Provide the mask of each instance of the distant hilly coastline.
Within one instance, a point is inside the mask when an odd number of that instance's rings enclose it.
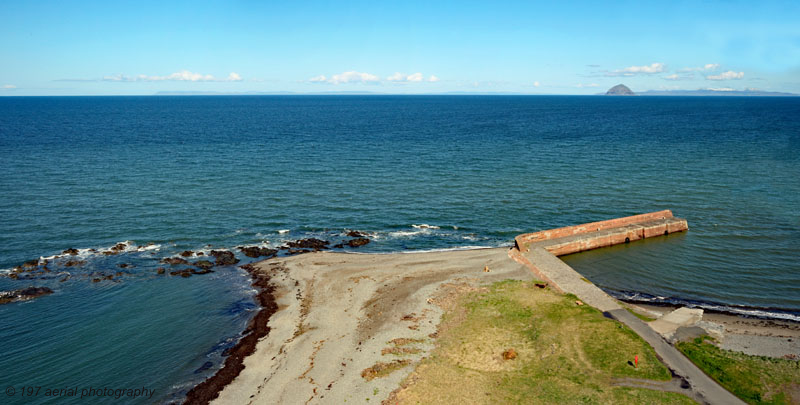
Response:
[[[746,90],[736,90],[728,88],[714,89],[682,90],[650,90],[639,93],[635,93],[629,88],[623,84],[619,84],[609,89],[606,93],[600,93],[597,95],[618,96],[630,96],[634,95],[643,96],[734,96],[779,97],[794,97],[800,95],[792,93],[763,91],[750,89]]]
[[[669,90],[665,91],[655,90],[650,90],[638,94],[642,96],[746,96],[769,97],[793,97],[800,96],[800,94],[781,92],[775,92],[755,90],[742,90],[716,89],[699,89],[697,90]]]

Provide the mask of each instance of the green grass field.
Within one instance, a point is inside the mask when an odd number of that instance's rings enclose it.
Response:
[[[710,338],[702,337],[690,342],[682,342],[677,345],[680,350],[705,372],[734,394],[750,404],[800,404],[800,363],[796,360],[790,360],[748,355],[741,353],[723,350],[709,342]]]
[[[576,305],[576,297],[534,287],[533,282],[505,281],[466,295],[446,310],[440,329],[436,347],[429,358],[423,360],[391,400],[403,403],[551,403],[674,404],[695,403],[689,398],[680,394],[640,388],[626,388],[614,384],[621,379],[668,381],[671,377],[667,368],[659,362],[653,350],[639,336],[622,324],[604,317],[599,311],[586,305]],[[504,354],[513,351],[517,355],[512,359],[504,359]],[[633,367],[634,355],[639,357],[639,367]]]

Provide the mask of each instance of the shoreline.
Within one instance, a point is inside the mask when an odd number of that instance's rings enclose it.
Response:
[[[259,289],[254,299],[261,307],[249,322],[247,328],[241,333],[241,337],[235,345],[226,351],[227,355],[222,367],[215,374],[196,385],[188,391],[183,401],[184,404],[207,404],[214,400],[225,387],[235,380],[244,368],[244,359],[255,352],[258,341],[269,334],[271,329],[268,324],[270,318],[278,309],[274,294],[275,287],[271,284],[269,276],[256,270],[254,263],[238,266],[248,272],[252,279],[252,287]]]

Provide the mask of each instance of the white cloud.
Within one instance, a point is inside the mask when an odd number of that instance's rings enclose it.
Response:
[[[649,65],[639,66],[632,66],[606,73],[606,76],[632,76],[640,74],[651,74],[660,73],[665,70],[665,64],[661,63],[653,63]]]
[[[377,76],[372,74],[354,71],[348,71],[338,74],[334,74],[329,78],[324,75],[320,75],[309,79],[309,82],[318,83],[340,84],[345,83],[379,84],[381,79]]]
[[[727,71],[716,75],[712,75],[706,76],[706,80],[727,80],[742,79],[744,76],[744,72]]]
[[[540,82],[538,81],[534,81],[533,86],[536,87],[540,87]]]
[[[677,74],[673,74],[666,76],[663,77],[663,79],[672,81],[683,80],[688,80],[693,78],[695,76],[694,75],[690,73],[688,74],[683,74],[681,75]]]
[[[705,90],[714,91],[723,92],[736,91],[735,89],[727,87],[723,87],[725,88],[708,88]]]
[[[398,72],[388,77],[387,76],[387,80],[393,82],[420,82],[424,81],[424,77],[422,73],[417,72],[409,75]],[[429,81],[437,81],[439,80],[436,76],[431,76],[433,80],[429,79]]]
[[[232,71],[227,78],[223,79],[217,78],[212,75],[208,74],[195,73],[187,70],[183,70],[164,76],[151,76],[145,75],[129,76],[120,74],[111,76],[105,76],[100,80],[104,81],[121,82],[147,82],[170,81],[210,82],[241,81],[242,77],[238,74]]]
[[[2,86],[3,89],[15,89],[18,87],[12,84],[7,84]]]
[[[708,63],[710,64],[706,64],[701,67],[692,67],[680,69],[679,72],[685,72],[706,71],[713,71],[717,70],[720,66],[719,64],[713,63]]]
[[[428,79],[429,82],[436,82],[440,81],[440,78],[434,75],[430,75]]]
[[[582,88],[586,88],[599,87],[599,84],[595,83],[591,83],[587,84],[580,83],[580,84],[575,85],[575,87]]]

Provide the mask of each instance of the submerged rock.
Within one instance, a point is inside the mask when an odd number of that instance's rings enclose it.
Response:
[[[21,268],[26,270],[31,269],[38,267],[39,263],[39,259],[35,259],[24,262],[21,267]]]
[[[61,253],[69,255],[73,255],[73,256],[78,254],[78,250],[74,248],[70,248],[65,250]]]
[[[82,266],[86,264],[86,261],[84,260],[68,260],[64,265],[65,267],[69,267]]]
[[[365,245],[369,243],[370,241],[371,240],[363,237],[358,237],[360,238],[353,239],[347,242],[347,245],[351,247],[357,247]]]
[[[247,257],[256,258],[266,256],[272,256],[276,255],[278,251],[274,249],[270,249],[265,247],[251,246],[247,246],[245,247],[241,247],[237,248]]]
[[[193,264],[199,268],[206,270],[211,269],[214,265],[214,264],[207,260],[200,260],[193,263]]]
[[[184,269],[182,270],[178,270],[170,272],[170,275],[176,276],[180,276],[186,278],[191,277],[192,273],[192,269]]]
[[[194,374],[198,374],[203,372],[213,367],[213,363],[209,361],[207,361],[200,367],[194,371]]]
[[[351,231],[347,232],[346,236],[356,238],[361,238],[365,236],[365,235],[358,231]]]
[[[15,302],[31,300],[46,295],[54,293],[50,288],[44,287],[29,287],[27,288],[0,292],[0,304],[5,304]]]
[[[171,265],[188,264],[190,263],[186,260],[182,258],[172,257],[168,257],[170,258],[165,258],[160,261],[163,263],[169,264]]]
[[[194,252],[190,250],[188,250],[181,252],[179,255],[183,257],[190,257],[190,256],[194,255]]]
[[[232,265],[238,263],[240,260],[236,259],[234,253],[226,250],[213,250],[208,254],[215,258],[216,265]]]

